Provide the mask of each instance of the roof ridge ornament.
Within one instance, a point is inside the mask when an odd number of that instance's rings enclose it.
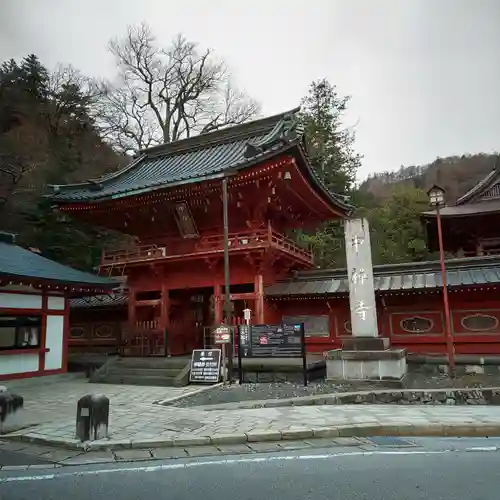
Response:
[[[255,141],[250,140],[246,144],[246,148],[244,154],[244,158],[251,158],[263,153],[278,145],[283,146],[303,136],[304,130],[303,126],[298,121],[296,114],[287,113],[274,127],[266,136],[259,140]]]

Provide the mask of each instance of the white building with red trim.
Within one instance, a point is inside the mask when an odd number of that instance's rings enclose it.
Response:
[[[118,284],[111,280],[73,269],[48,259],[34,252],[15,245],[15,236],[7,233],[0,233],[0,380],[31,377],[63,373],[67,371],[67,363],[69,328],[69,298],[98,293],[110,293]]]

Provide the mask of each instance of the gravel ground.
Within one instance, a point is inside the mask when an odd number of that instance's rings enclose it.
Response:
[[[383,385],[376,385],[345,383],[334,383],[326,381],[317,381],[309,383],[308,387],[288,382],[248,384],[227,386],[221,386],[205,392],[187,397],[172,404],[177,407],[188,407],[270,399],[281,399],[305,396],[327,394],[339,392],[364,391],[375,389],[384,389]],[[407,376],[405,383],[406,388],[422,389],[482,387],[500,387],[500,375],[469,375],[460,377],[453,380],[444,375],[436,376],[421,374],[412,374]],[[395,390],[393,385],[386,388]]]

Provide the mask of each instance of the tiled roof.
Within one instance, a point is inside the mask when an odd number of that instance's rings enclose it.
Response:
[[[447,206],[440,209],[440,215],[443,217],[463,217],[476,215],[480,214],[495,213],[500,211],[500,199],[495,199],[487,201],[453,206]],[[432,210],[421,213],[422,217],[427,218],[436,216],[436,211]]]
[[[419,263],[374,266],[374,284],[375,290],[380,292],[431,289],[443,286],[439,262],[423,262]],[[265,289],[266,296],[303,296],[347,294],[349,290],[349,286],[346,269],[340,270],[319,270],[299,272],[294,279],[271,285]],[[500,283],[500,257],[480,257],[457,259],[452,259],[446,262],[447,285],[451,287],[493,284]]]
[[[500,176],[499,166],[499,157],[497,156],[493,170],[484,178],[462,196],[458,198],[455,204],[457,205],[461,205],[470,201],[472,201],[479,195],[488,189],[499,180]]]
[[[298,107],[288,112],[210,133],[148,149],[140,152],[140,156],[125,168],[115,173],[85,183],[62,186],[51,186],[54,194],[51,196],[54,201],[63,203],[96,201],[135,195],[157,189],[188,183],[219,178],[226,172],[245,168],[295,148],[303,154],[304,132],[297,119]],[[336,195],[328,191],[305,159],[309,178],[329,200],[348,212],[352,208]]]
[[[118,285],[115,281],[77,270],[48,259],[42,256],[18,246],[4,241],[0,241],[0,277],[5,277],[14,279],[18,279],[50,281],[55,283],[112,289]]]

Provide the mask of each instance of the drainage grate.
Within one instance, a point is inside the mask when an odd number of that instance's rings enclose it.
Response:
[[[418,446],[414,442],[396,437],[384,436],[376,436],[372,437],[368,437],[367,439],[377,446],[394,447],[413,447]]]

